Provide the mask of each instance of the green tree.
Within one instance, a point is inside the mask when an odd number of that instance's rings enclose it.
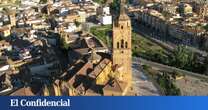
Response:
[[[157,82],[161,88],[162,90],[165,94],[166,95],[176,96],[177,95],[181,95],[181,93],[180,89],[176,87],[176,86],[172,81],[170,77],[167,73],[162,73],[162,75],[160,74],[158,74],[157,78]]]
[[[68,50],[70,46],[69,47],[69,43],[68,45],[63,37],[61,37],[60,41],[60,45],[63,50]]]
[[[112,41],[111,37],[110,39],[109,36],[109,32],[110,34],[112,30],[112,26],[111,25],[107,25],[105,26],[97,26],[90,28],[90,32],[94,35],[100,40],[104,43],[107,44],[108,47],[111,47]]]
[[[205,62],[205,68],[206,66],[205,74],[208,75],[208,57],[207,55]]]
[[[173,54],[172,65],[173,65],[180,68],[185,68],[185,66],[189,65],[193,65],[192,64],[194,60],[194,56],[193,52],[188,51],[184,46],[179,46],[174,50]]]
[[[208,31],[208,24],[202,27],[206,30],[207,33]]]
[[[15,3],[16,5],[20,5],[21,4],[21,0],[16,0]]]
[[[113,0],[113,1],[110,6],[111,7],[111,11],[112,9],[114,13],[117,14],[119,13],[120,7],[120,0]]]
[[[47,3],[48,0],[40,0],[40,3],[43,4]]]
[[[81,23],[77,21],[74,21],[75,24],[78,28],[81,24]]]
[[[173,53],[171,61],[171,64],[170,65],[183,69],[194,72],[200,73],[204,73],[206,69],[206,63],[204,62],[199,61],[198,58],[197,54],[196,54],[191,51],[187,49],[183,46],[178,46]]]
[[[106,0],[92,0],[95,2],[100,4],[104,4],[108,1]]]

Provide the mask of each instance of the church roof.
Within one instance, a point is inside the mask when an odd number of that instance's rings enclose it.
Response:
[[[110,91],[119,93],[121,96],[127,86],[127,83],[126,82],[122,82],[115,79],[116,80],[114,80],[111,82],[107,83],[103,89],[104,93],[105,91],[108,92]]]
[[[30,87],[25,87],[21,88],[17,90],[11,94],[9,95],[12,96],[34,96],[35,95],[32,91]]]

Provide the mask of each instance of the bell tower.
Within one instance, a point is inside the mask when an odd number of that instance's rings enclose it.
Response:
[[[125,0],[121,0],[120,7],[120,14],[116,20],[114,21],[113,26],[113,40],[112,53],[112,57],[113,65],[118,67],[118,70],[117,68],[119,75],[119,80],[123,81],[131,85],[132,77],[132,72],[131,65],[132,61],[131,42],[131,34],[132,29],[131,25],[131,21],[129,17],[126,13],[126,10],[124,4],[125,4]]]

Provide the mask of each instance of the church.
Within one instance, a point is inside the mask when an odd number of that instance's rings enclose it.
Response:
[[[132,30],[131,25],[131,21],[126,13],[125,4],[125,0],[121,0],[120,7],[120,14],[115,17],[112,28],[112,50],[111,54],[107,53],[98,52],[97,48],[92,48],[88,50],[90,54],[86,55],[82,55],[67,71],[63,76],[62,79],[56,80],[53,85],[48,85],[43,87],[41,95],[48,96],[77,96],[124,96],[135,95],[132,85],[132,69],[131,65],[132,63],[131,40]]]

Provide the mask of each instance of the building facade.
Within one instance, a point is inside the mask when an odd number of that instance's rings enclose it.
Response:
[[[9,13],[9,18],[11,26],[16,26],[16,12],[13,10],[12,9]]]
[[[131,23],[130,19],[126,13],[125,12],[124,4],[124,0],[121,3],[120,15],[113,25],[113,50],[112,57],[113,65],[117,67],[118,69],[117,68],[119,75],[119,80],[121,80],[128,83],[129,84],[131,84],[132,75],[131,64],[131,53],[132,55],[131,48],[131,32],[132,28],[131,27]]]

